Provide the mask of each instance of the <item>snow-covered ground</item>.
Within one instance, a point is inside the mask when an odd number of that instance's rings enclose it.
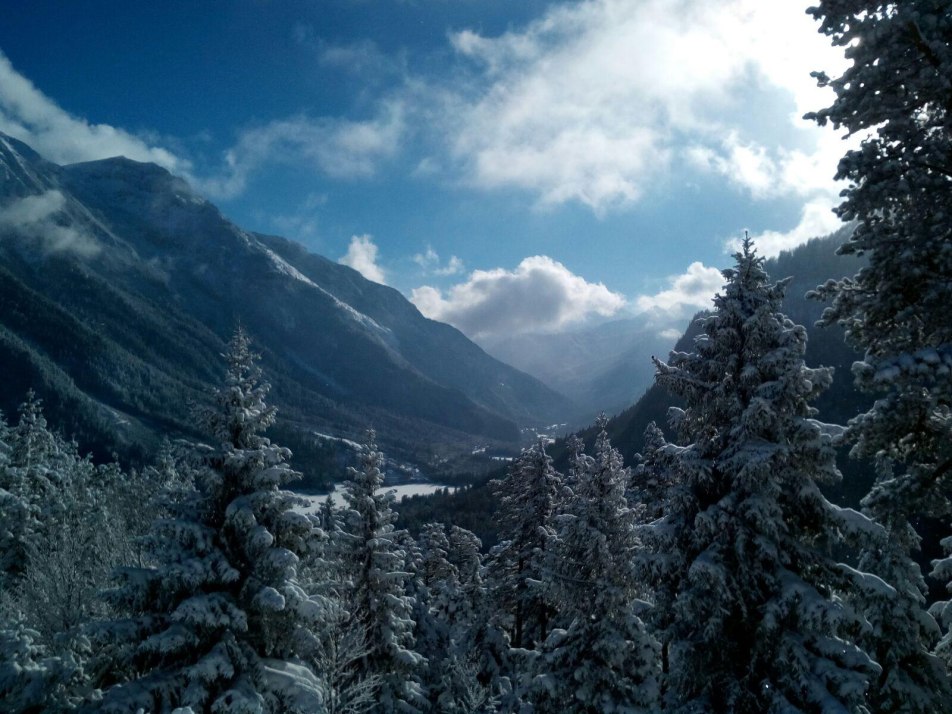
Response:
[[[407,497],[418,495],[427,495],[445,488],[452,492],[456,487],[427,483],[409,483],[384,488],[384,490],[393,491],[397,502]],[[328,495],[332,495],[336,504],[340,506],[343,502],[342,492],[343,484],[337,484],[331,494],[321,494],[317,495],[307,494],[298,494],[309,501],[310,505],[297,510],[306,513],[312,513],[317,511],[322,503],[327,499]]]

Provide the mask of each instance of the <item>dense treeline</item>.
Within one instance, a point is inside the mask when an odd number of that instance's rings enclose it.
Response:
[[[94,463],[48,429],[36,397],[28,395],[13,426],[0,421],[0,709],[7,711],[296,712],[761,712],[932,713],[952,711],[952,602],[930,602],[921,566],[911,557],[920,546],[952,548],[952,538],[914,527],[926,515],[947,530],[952,472],[952,241],[950,231],[952,14],[947,0],[889,3],[823,0],[811,11],[852,62],[843,78],[817,77],[837,92],[834,105],[811,116],[865,137],[839,164],[839,176],[850,181],[838,213],[856,226],[842,250],[866,258],[854,277],[826,282],[814,294],[831,304],[822,321],[838,326],[859,355],[853,377],[876,400],[844,426],[827,423],[817,406],[832,384],[831,369],[807,366],[806,330],[781,311],[787,281],[772,283],[750,240],[745,240],[693,342],[656,363],[658,385],[678,403],[667,411],[674,437],[649,423],[640,452],[628,468],[601,421],[592,446],[573,439],[566,468],[559,472],[541,441],[524,451],[503,476],[489,483],[499,541],[485,554],[477,535],[456,525],[429,524],[415,537],[398,528],[391,496],[383,490],[383,459],[371,432],[339,505],[328,500],[313,515],[288,487],[302,477],[289,466],[290,451],[263,436],[276,418],[247,336],[239,330],[229,346],[226,379],[198,421],[211,444],[168,444],[155,465],[140,474]],[[821,489],[840,480],[834,452],[839,443],[875,464],[870,489],[855,509],[835,504]],[[934,561],[933,578],[952,581],[951,556]]]
[[[625,711],[945,711],[950,694],[947,666],[924,646],[938,637],[938,627],[917,599],[893,587],[897,573],[918,571],[877,521],[828,502],[817,486],[838,479],[831,431],[815,420],[810,404],[830,382],[830,370],[805,367],[805,331],[779,311],[785,284],[771,284],[749,241],[737,258],[691,352],[675,352],[658,377],[685,405],[675,411],[679,444],[651,426],[634,470],[625,467],[602,422],[591,456],[577,439],[567,472],[557,472],[541,441],[523,452],[503,477],[492,482],[500,542],[485,554],[478,536],[456,525],[429,524],[414,538],[398,527],[372,433],[339,505],[329,500],[311,516],[287,486],[301,477],[288,466],[289,451],[261,435],[276,418],[247,337],[239,331],[230,345],[225,383],[201,420],[216,446],[166,445],[156,465],[139,474],[94,464],[47,428],[38,401],[29,395],[14,426],[0,426],[0,502],[3,579],[0,691],[6,710],[354,712]],[[142,504],[156,520],[144,524]]]

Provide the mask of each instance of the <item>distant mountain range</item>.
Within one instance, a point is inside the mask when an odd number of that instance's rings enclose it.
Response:
[[[782,309],[791,319],[807,328],[808,336],[806,363],[811,366],[830,366],[835,368],[833,386],[814,403],[819,411],[817,418],[827,423],[845,424],[849,419],[868,408],[874,395],[859,392],[854,388],[850,367],[860,356],[844,342],[842,329],[837,327],[819,328],[814,326],[826,305],[805,297],[806,292],[829,279],[854,274],[861,265],[859,258],[835,254],[847,235],[846,230],[810,242],[767,262],[767,269],[773,281],[791,277]],[[488,545],[495,542],[496,534],[492,512],[495,506],[484,481],[471,488],[457,493],[416,498],[401,504],[400,511],[405,523],[414,528],[432,520],[446,520],[473,529]],[[606,429],[614,446],[621,451],[626,464],[630,465],[644,446],[644,431],[651,420],[667,431],[667,410],[678,401],[657,384],[652,384],[641,398],[609,420]],[[838,464],[844,475],[842,483],[825,490],[835,502],[855,507],[869,489],[874,472],[871,464],[848,459],[847,448],[840,448]],[[566,440],[560,439],[548,449],[558,469],[567,470],[569,453]],[[699,327],[693,322],[673,348],[679,351],[691,351]],[[578,433],[591,453],[598,429],[591,425]],[[666,359],[668,348],[654,354]],[[673,440],[677,437],[669,432],[668,437]],[[937,552],[927,557],[939,557]],[[499,477],[503,469],[493,475]]]
[[[845,343],[842,329],[838,327],[819,328],[816,324],[826,306],[822,302],[806,298],[806,293],[830,279],[854,274],[861,265],[861,258],[837,255],[836,250],[846,239],[848,228],[830,236],[815,239],[766,262],[766,268],[773,281],[789,278],[782,309],[789,318],[807,328],[808,338],[805,360],[809,366],[829,366],[835,368],[833,385],[817,399],[818,419],[830,423],[844,424],[852,417],[867,409],[873,396],[855,390],[851,371],[852,363],[862,357]],[[649,422],[654,420],[662,429],[667,429],[667,409],[677,401],[658,385],[653,384],[639,401],[612,419],[606,427],[614,445],[621,450],[627,463],[643,446],[643,434]],[[838,500],[855,505],[861,495],[865,494],[872,473],[859,473],[855,463],[843,458],[839,466],[852,477],[834,490]],[[673,348],[678,351],[691,351],[699,328],[693,323]],[[591,427],[581,433],[587,444],[595,441],[596,429]],[[864,482],[856,483],[855,478],[861,478]],[[667,352],[658,355],[665,359]]]
[[[223,372],[223,346],[239,323],[251,334],[280,411],[274,438],[295,450],[295,464],[318,481],[333,462],[333,440],[319,435],[360,439],[365,428],[375,427],[384,446],[393,454],[426,466],[471,451],[474,444],[516,447],[521,426],[551,423],[574,409],[570,400],[535,379],[489,356],[453,327],[424,318],[401,294],[283,238],[246,232],[223,217],[217,208],[161,167],[120,158],[63,166],[46,161],[26,145],[0,133],[0,387],[0,408],[9,416],[31,387],[45,400],[51,421],[101,457],[113,453],[132,461],[148,458],[162,435],[196,435],[190,405],[206,402]]]
[[[547,385],[570,398],[578,407],[574,413],[564,415],[562,421],[577,425],[590,423],[601,411],[611,416],[633,405],[652,383],[654,371],[650,356],[665,354],[671,347],[673,339],[660,336],[657,328],[650,328],[644,318],[615,319],[598,325],[552,334],[514,335],[480,343],[490,354],[538,378]]]

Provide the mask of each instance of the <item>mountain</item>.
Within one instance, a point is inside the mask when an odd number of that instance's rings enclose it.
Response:
[[[873,396],[856,391],[853,385],[851,366],[860,356],[845,343],[842,329],[836,326],[820,328],[815,325],[826,306],[823,302],[806,298],[806,293],[829,279],[854,274],[861,265],[860,258],[837,255],[836,250],[846,238],[848,229],[844,229],[832,235],[815,239],[766,262],[766,269],[772,280],[789,279],[782,310],[792,321],[807,327],[808,339],[805,360],[809,366],[829,366],[834,368],[834,379],[831,388],[822,394],[813,405],[819,410],[818,418],[824,422],[842,424],[868,408]],[[663,388],[653,384],[637,403],[609,421],[607,429],[614,445],[621,450],[627,462],[643,448],[643,432],[651,420],[663,428],[667,427],[667,409],[676,402]],[[839,465],[848,476],[834,494],[834,499],[854,505],[867,490],[869,473],[859,473],[867,468],[847,460],[844,453]],[[677,351],[691,351],[699,328],[693,323],[673,348]],[[586,443],[594,442],[596,430],[592,426],[581,434]]]
[[[615,414],[632,405],[652,383],[654,371],[650,356],[664,353],[671,345],[671,339],[663,337],[643,319],[635,317],[610,321],[594,326],[552,334],[514,335],[480,343],[488,352],[502,361],[536,377],[554,390],[569,397],[578,407],[577,411],[562,419],[575,424],[590,423],[600,412]]]
[[[223,372],[223,346],[239,323],[251,334],[280,413],[274,437],[295,450],[297,467],[320,469],[333,463],[333,437],[359,438],[372,426],[390,452],[425,465],[472,449],[474,442],[515,446],[521,426],[549,423],[572,407],[567,399],[531,377],[491,357],[454,328],[423,317],[398,291],[371,281],[288,240],[241,230],[178,178],[158,166],[119,158],[62,166],[48,162],[23,143],[0,134],[0,361],[6,379],[0,380],[0,407],[9,414],[32,386],[45,401],[52,420],[101,457],[113,453],[133,461],[147,457],[162,434],[195,435],[191,405],[205,403]]]
[[[782,310],[792,319],[808,329],[806,363],[811,366],[830,366],[835,368],[833,386],[813,404],[819,409],[818,417],[822,422],[842,424],[869,407],[874,395],[857,392],[853,385],[850,367],[860,356],[844,342],[842,329],[838,327],[819,328],[815,326],[825,306],[822,302],[805,298],[805,293],[830,279],[854,274],[861,265],[859,258],[835,254],[847,235],[846,229],[827,237],[815,239],[766,263],[766,268],[773,281],[790,277]],[[494,543],[496,536],[492,513],[495,505],[484,482],[470,488],[454,493],[415,498],[401,503],[401,517],[407,526],[413,528],[433,520],[447,520],[470,527],[488,544]],[[661,387],[652,384],[636,403],[610,419],[606,427],[613,445],[620,450],[627,465],[633,464],[635,455],[642,450],[644,431],[651,420],[667,431],[667,409],[679,403]],[[838,452],[838,464],[844,476],[842,483],[824,490],[834,502],[855,507],[868,490],[874,473],[870,464],[849,459],[846,447]],[[560,439],[548,449],[558,469],[567,470],[569,453],[566,440]],[[673,347],[677,351],[691,351],[699,327],[694,321]],[[591,425],[579,433],[591,453],[598,429]],[[655,353],[661,358],[668,353],[665,349]],[[668,437],[674,441],[676,435],[669,433]],[[619,391],[627,387],[618,384]]]

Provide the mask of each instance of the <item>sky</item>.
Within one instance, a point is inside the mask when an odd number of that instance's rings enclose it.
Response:
[[[0,131],[21,139],[55,163],[71,163],[119,155],[157,163],[176,173],[245,229],[286,236],[399,290],[429,316],[452,323],[478,341],[507,334],[567,330],[596,321],[638,315],[668,332],[710,301],[736,243],[747,229],[768,257],[838,227],[836,164],[847,147],[840,133],[801,118],[833,100],[809,75],[820,69],[835,77],[845,63],[797,0],[586,0],[572,3],[531,0],[170,0],[158,3],[33,1],[7,4],[0,28]]]

